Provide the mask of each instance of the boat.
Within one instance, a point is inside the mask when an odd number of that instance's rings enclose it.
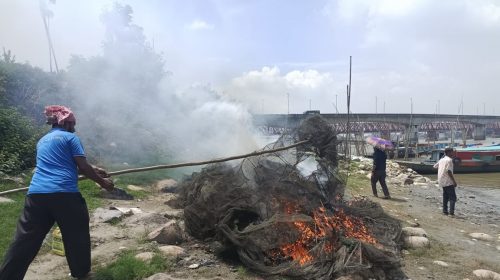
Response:
[[[453,159],[454,163],[454,173],[477,173],[496,172],[500,172],[500,145],[492,145],[490,146],[477,146],[461,148],[455,148],[455,155]],[[437,174],[437,169],[432,167],[436,162],[444,156],[444,149],[437,149],[432,151],[430,158],[420,161],[410,161],[394,160],[399,164],[412,169],[420,174]]]

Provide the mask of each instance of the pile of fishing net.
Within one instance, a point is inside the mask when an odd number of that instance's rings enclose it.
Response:
[[[273,144],[266,146],[264,151],[287,146],[305,140],[310,140],[299,147],[248,158],[237,165],[221,164],[209,165],[183,182],[180,188],[179,201],[184,208],[186,230],[194,237],[203,240],[213,240],[221,242],[227,250],[234,250],[243,264],[262,275],[281,275],[303,279],[332,279],[344,275],[380,279],[406,279],[400,268],[401,227],[398,221],[385,214],[379,205],[363,198],[344,201],[344,194],[348,162],[339,156],[337,137],[329,125],[318,115],[305,120],[294,132],[282,136]]]

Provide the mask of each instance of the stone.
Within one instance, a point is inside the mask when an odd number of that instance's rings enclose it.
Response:
[[[183,231],[177,222],[177,221],[173,220],[168,222],[164,225],[156,229],[149,234],[148,235],[148,240],[152,241],[156,241],[161,244],[176,245],[181,243],[185,240],[184,236]]]
[[[111,210],[117,210],[123,213],[124,215],[129,216],[135,214],[141,214],[142,212],[143,211],[139,208],[135,207],[132,208],[122,207],[111,206],[110,209]]]
[[[347,276],[342,276],[338,278],[335,279],[339,280],[363,280],[363,277],[362,277],[358,275],[349,275]],[[369,280],[371,279],[366,279]]]
[[[135,256],[136,259],[143,261],[149,261],[153,258],[154,254],[153,252],[144,252],[140,253],[136,255]]]
[[[196,263],[194,264],[192,264],[187,267],[191,269],[195,269],[199,268],[200,265]]]
[[[94,210],[93,217],[93,222],[96,223],[109,222],[115,219],[120,219],[125,215],[121,211],[101,208],[97,208]]]
[[[408,236],[418,236],[427,237],[427,234],[425,230],[421,228],[415,227],[405,227],[401,230]]]
[[[138,186],[132,185],[128,185],[127,188],[128,190],[135,191],[144,191],[144,188]]]
[[[415,221],[406,220],[406,221],[409,225],[411,227],[419,227],[420,225],[420,224],[417,220]]]
[[[426,247],[430,245],[430,244],[429,240],[425,237],[419,236],[406,236],[404,240],[405,245],[410,248],[417,248]]]
[[[494,239],[491,235],[483,233],[470,233],[469,236],[475,239],[481,240],[484,241],[490,241],[488,242],[494,241]]]
[[[414,180],[409,178],[408,178],[404,179],[404,180],[403,184],[406,185],[410,185],[414,183]]]
[[[162,273],[159,273],[155,274],[149,277],[144,279],[145,280],[174,280],[174,278],[171,278],[168,274]]]
[[[101,196],[102,198],[118,200],[133,200],[134,198],[132,195],[128,194],[125,190],[118,188],[114,188],[111,192],[104,190],[101,191]]]
[[[437,260],[432,262],[435,264],[443,267],[448,267],[449,265],[445,262]]]
[[[153,188],[158,191],[171,192],[175,192],[178,184],[176,180],[172,179],[165,179],[159,181],[154,184]]]
[[[130,207],[122,207],[112,206],[108,208],[111,210],[117,210],[121,212],[125,215],[128,216],[136,214],[141,214],[142,212],[142,210],[140,208],[136,207],[128,208]]]
[[[481,269],[477,269],[479,270],[474,270],[473,273],[475,276],[481,279],[485,279],[500,280],[500,274],[489,270]]]
[[[427,182],[425,177],[423,177],[419,176],[421,177],[416,177],[414,180],[414,182],[419,183],[425,183]]]
[[[161,253],[167,256],[177,257],[185,254],[186,253],[184,249],[182,247],[171,245],[165,245],[167,246],[162,246],[158,248]]]
[[[169,219],[183,219],[184,217],[184,211],[181,209],[177,209],[175,210],[168,210],[163,213],[163,216]]]
[[[0,195],[0,203],[11,203],[15,201],[13,200],[5,197],[1,197]]]

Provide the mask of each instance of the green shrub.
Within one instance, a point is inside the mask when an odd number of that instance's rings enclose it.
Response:
[[[35,166],[36,154],[36,144],[42,133],[42,129],[32,124],[30,120],[22,115],[14,108],[0,108],[0,172],[12,174]]]

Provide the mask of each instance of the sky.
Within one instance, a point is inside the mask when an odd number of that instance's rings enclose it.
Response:
[[[116,2],[130,5],[133,10],[133,22],[143,28],[144,35],[156,51],[163,54],[166,70],[173,74],[169,78],[179,88],[187,88],[193,85],[205,85],[253,113],[301,113],[307,110],[319,110],[324,113],[346,112],[346,88],[349,78],[349,56],[352,56],[351,111],[355,113],[430,113],[457,114],[463,103],[463,114],[500,115],[500,0],[258,0],[124,0],[120,1],[98,0],[57,0],[47,4],[53,15],[49,24],[60,69],[65,68],[71,55],[93,56],[101,53],[101,43],[104,37],[104,28],[99,18],[102,12]],[[49,70],[48,49],[38,0],[0,0],[0,47],[13,51],[18,62],[25,62]]]

